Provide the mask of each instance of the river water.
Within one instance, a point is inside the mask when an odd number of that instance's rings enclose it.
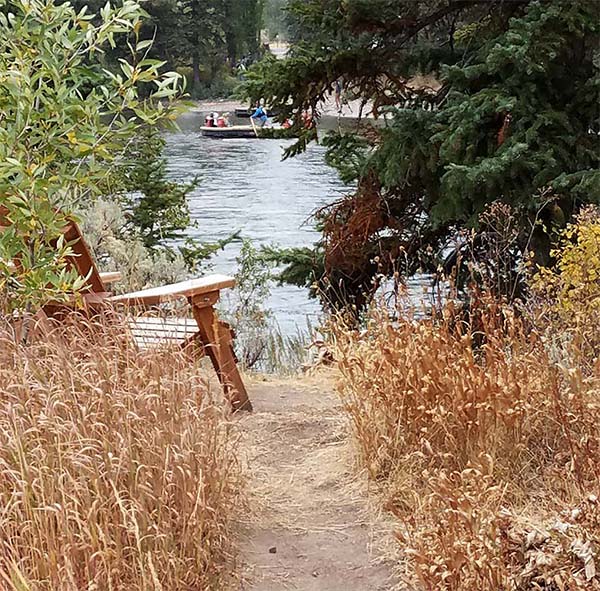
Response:
[[[224,139],[203,138],[199,133],[202,117],[199,113],[190,112],[179,120],[181,131],[167,134],[165,151],[170,179],[186,182],[199,175],[200,184],[189,197],[191,216],[196,225],[189,229],[189,235],[202,241],[211,242],[226,238],[238,230],[242,237],[251,239],[256,246],[274,244],[285,247],[310,246],[320,237],[310,217],[318,208],[340,197],[346,189],[335,171],[324,163],[324,148],[313,144],[305,154],[282,161],[283,149],[292,143],[287,140]],[[308,317],[313,324],[319,316],[320,308],[317,301],[308,297],[308,290],[288,285],[273,285],[271,295],[267,303],[284,334],[294,334],[306,327]],[[236,261],[240,248],[238,241],[229,245],[213,259],[213,272],[235,274],[237,266]]]

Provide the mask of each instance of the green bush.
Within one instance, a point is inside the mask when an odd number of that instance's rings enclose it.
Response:
[[[175,118],[172,102],[178,94],[180,78],[175,72],[160,74],[162,62],[141,58],[152,42],[138,39],[138,32],[145,13],[137,2],[127,0],[114,9],[108,3],[96,16],[77,11],[68,3],[55,5],[52,0],[11,0],[0,5],[8,10],[0,12],[0,214],[9,229],[0,233],[0,299],[6,303],[9,313],[35,310],[51,300],[70,299],[85,285],[83,279],[68,269],[66,262],[71,247],[62,238],[66,218],[77,204],[81,205],[104,186],[125,147],[143,126]],[[115,36],[129,34],[131,53],[130,60],[119,59],[120,72],[116,73],[103,69],[99,60],[104,49],[115,46]],[[153,85],[155,89],[149,99],[138,96],[139,84]]]

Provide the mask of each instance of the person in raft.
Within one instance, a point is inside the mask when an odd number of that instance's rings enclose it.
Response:
[[[261,127],[263,127],[267,124],[268,120],[268,116],[265,109],[257,101],[254,113],[250,116],[253,120],[257,120],[261,122]]]
[[[212,112],[205,116],[205,126],[208,127],[216,127],[217,123],[218,114],[216,113],[212,113]]]
[[[223,128],[225,127],[229,127],[229,124],[228,113],[220,114],[217,118],[217,127]]]

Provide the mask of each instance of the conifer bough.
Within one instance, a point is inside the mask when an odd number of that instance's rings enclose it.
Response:
[[[357,190],[321,212],[322,240],[315,249],[315,269],[324,262],[326,295],[335,305],[363,304],[376,285],[373,278],[398,272],[408,274],[452,265],[457,259],[456,251],[448,258],[449,248],[461,228],[480,230],[479,217],[496,201],[509,205],[518,222],[517,248],[511,253],[516,263],[532,250],[539,264],[547,264],[556,226],[564,225],[584,204],[600,200],[599,50],[600,4],[594,0],[487,0],[483,1],[435,0],[416,2],[409,0],[294,0],[289,3],[290,29],[296,38],[287,61],[263,61],[249,74],[245,92],[252,98],[264,98],[270,107],[299,121],[303,110],[319,113],[321,103],[332,91],[336,80],[343,78],[346,93],[368,103],[374,114],[385,119],[385,125],[361,138],[341,132],[326,139],[330,162],[337,166],[345,179],[356,182]],[[288,270],[287,275],[313,282],[310,268]],[[407,101],[419,104],[424,100],[436,104],[433,110],[406,108]],[[439,83],[428,87],[411,83],[416,75]],[[305,258],[285,253],[284,260],[298,267]],[[304,138],[289,154],[304,148],[309,138]]]

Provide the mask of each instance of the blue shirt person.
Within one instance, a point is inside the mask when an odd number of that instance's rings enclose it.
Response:
[[[259,105],[260,106],[257,106],[254,112],[251,116],[252,119],[255,119],[260,121],[261,122],[261,126],[264,127],[268,120],[268,116],[266,112],[263,107]]]

